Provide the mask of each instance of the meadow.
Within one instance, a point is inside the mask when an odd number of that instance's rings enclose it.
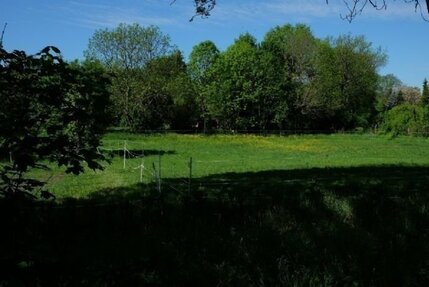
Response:
[[[140,135],[114,133],[104,136],[102,151],[113,152],[110,165],[98,172],[88,171],[81,176],[63,175],[60,169],[54,168],[48,173],[32,173],[39,178],[51,178],[47,186],[59,200],[34,203],[0,202],[0,228],[7,236],[0,237],[0,285],[14,284],[44,286],[58,285],[65,286],[429,286],[429,140],[418,137],[396,137],[348,134],[284,136],[218,135]],[[162,193],[155,177],[161,157]],[[131,155],[123,168],[124,140]],[[143,160],[146,170],[141,183],[139,167]],[[189,160],[192,156],[192,178],[189,182]]]
[[[146,135],[119,133],[110,133],[105,136],[100,151],[105,153],[110,160],[110,163],[104,163],[105,169],[101,171],[87,170],[82,176],[66,175],[63,170],[51,165],[51,171],[36,171],[32,174],[46,181],[48,190],[60,198],[68,197],[77,198],[86,198],[100,190],[122,188],[140,183],[140,164],[144,164],[142,183],[156,182],[159,161],[161,161],[161,180],[182,179],[181,183],[186,185],[191,172],[192,180],[204,185],[204,177],[229,173],[243,173],[278,170],[298,170],[303,169],[393,165],[418,166],[429,166],[429,139],[417,137],[395,137],[376,135],[342,134],[320,135],[262,136],[248,135],[187,135],[173,134]],[[124,144],[127,148],[125,168],[124,167]],[[189,162],[192,157],[192,171],[189,170]]]

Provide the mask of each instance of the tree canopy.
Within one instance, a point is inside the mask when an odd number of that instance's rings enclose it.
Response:
[[[335,39],[322,40],[315,38],[308,26],[299,24],[275,27],[266,34],[263,41],[259,43],[249,34],[242,35],[229,47],[217,56],[215,61],[204,71],[206,84],[200,89],[207,107],[207,114],[217,122],[219,128],[230,130],[260,130],[284,128],[289,129],[347,129],[357,126],[368,126],[374,111],[374,102],[377,94],[378,68],[384,65],[386,59],[383,52],[375,48],[362,37],[342,36]],[[197,45],[191,56],[189,68],[194,71],[196,53],[209,44],[205,42]]]
[[[86,58],[92,60],[97,59],[110,69],[119,68],[130,70],[142,68],[150,61],[160,56],[168,54],[172,49],[170,42],[170,38],[162,33],[158,27],[154,26],[143,27],[136,23],[132,24],[126,24],[122,23],[113,29],[102,29],[96,30],[92,37],[90,38],[87,49],[84,53]]]
[[[385,113],[397,106],[405,104],[415,106],[427,103],[418,88],[404,86],[394,75],[380,76],[379,69],[387,62],[387,55],[379,48],[375,47],[362,36],[343,35],[335,38],[320,39],[314,36],[310,27],[303,24],[292,25],[288,24],[270,29],[259,43],[250,33],[240,35],[231,45],[221,52],[212,41],[204,41],[194,46],[186,64],[183,54],[166,42],[164,53],[158,53],[152,58],[139,64],[111,65],[112,61],[99,60],[110,73],[112,81],[110,92],[112,101],[111,107],[113,124],[139,131],[159,129],[188,130],[196,129],[229,131],[306,130],[321,130],[328,131],[361,129],[379,126],[385,117]],[[135,25],[120,24],[120,29],[139,29],[138,33],[125,33],[124,37],[134,37],[148,28]],[[160,39],[169,39],[158,28],[150,27],[152,32],[156,30]],[[96,39],[97,31],[89,44],[88,52]],[[134,42],[132,39],[121,39],[118,43]],[[402,114],[415,109],[397,109]],[[114,34],[117,29],[102,32]],[[108,35],[106,42],[115,41]],[[142,45],[143,50],[152,45]],[[427,88],[423,88],[427,98]],[[108,44],[110,50],[115,46]]]
[[[110,73],[112,77],[111,96],[112,94],[113,105],[110,110],[112,117],[112,124],[130,127],[136,127],[142,122],[136,110],[140,106],[135,104],[141,101],[141,97],[145,92],[140,82],[143,76],[143,71],[149,63],[160,57],[168,55],[174,51],[174,47],[170,44],[170,40],[169,36],[162,33],[158,27],[152,26],[144,27],[137,24],[126,24],[122,23],[113,29],[104,29],[96,30],[92,37],[90,38],[87,49],[84,53],[87,60],[97,60],[101,62]]]

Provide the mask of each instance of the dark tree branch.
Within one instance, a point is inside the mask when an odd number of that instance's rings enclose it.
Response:
[[[195,10],[195,15],[188,21],[192,22],[193,21],[195,17],[200,17],[205,18],[211,15],[210,14],[210,13],[214,8],[216,4],[216,0],[194,0]],[[173,0],[175,1],[177,0]]]
[[[4,35],[7,25],[7,21],[4,25],[0,38],[0,49],[4,48],[3,47],[3,43]]]
[[[361,14],[365,8],[369,5],[378,10],[383,10],[387,9],[387,0],[343,0],[348,12],[345,16],[341,15],[341,18],[350,22],[357,16]],[[429,21],[429,20],[423,11],[421,5],[420,0],[404,0],[404,2],[409,3],[414,3],[416,13],[419,10],[422,17],[425,21]],[[429,15],[429,0],[426,0],[427,9]],[[326,0],[326,3],[329,4],[329,0]]]
[[[365,8],[369,5],[375,9],[379,10],[383,10],[387,9],[387,0],[343,0],[348,12],[345,16],[341,15],[341,18],[346,20],[350,22],[357,16],[361,14]],[[189,20],[192,21],[196,17],[200,17],[204,18],[208,17],[216,5],[216,0],[194,0],[195,10],[195,15]],[[428,14],[429,16],[429,0],[425,0],[427,8],[427,14],[423,11],[422,7],[421,0],[403,0],[404,2],[409,3],[414,3],[415,8],[416,12],[419,11],[422,17],[425,21],[429,21]],[[326,4],[329,4],[329,0],[325,0]],[[172,4],[177,0],[172,0]]]

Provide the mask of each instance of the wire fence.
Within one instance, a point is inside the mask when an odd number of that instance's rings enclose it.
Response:
[[[185,154],[177,154],[173,151],[145,149],[145,140],[106,140],[103,146],[98,147],[98,153],[114,156],[114,164],[110,165],[106,163],[105,168],[110,170],[109,175],[99,175],[95,180],[89,176],[85,177],[81,176],[75,180],[67,180],[66,188],[71,195],[71,191],[86,190],[94,191],[122,188],[126,188],[131,185],[142,184],[148,188],[154,189],[160,193],[167,190],[181,192],[186,191],[190,193],[193,188],[214,187],[224,187],[243,184],[250,179],[236,179],[216,177],[209,178],[211,171],[222,167],[220,174],[239,172],[233,168],[252,164],[254,160],[259,164],[266,162],[267,170],[290,170],[289,161],[297,158],[284,156],[280,165],[273,167],[272,161],[281,162],[277,159],[267,158],[251,155],[245,159],[222,157],[211,159],[203,159]],[[44,180],[52,187],[57,183],[63,180],[63,176],[48,170],[44,176]],[[381,157],[373,156],[361,156],[360,160],[371,163],[378,161]],[[268,184],[270,179],[251,179],[252,184]],[[283,183],[292,183],[301,179],[283,179]],[[202,176],[201,168],[213,168]],[[313,178],[319,182],[325,179],[320,177]],[[305,161],[300,165],[305,169]],[[12,162],[12,153],[9,158]],[[86,196],[82,191],[82,197]],[[240,171],[246,172],[245,168]],[[392,158],[396,158],[393,153]]]
[[[149,179],[151,182],[156,184],[156,188],[160,194],[163,186],[162,179],[162,172],[167,171],[169,176],[178,180],[178,184],[187,185],[190,192],[191,185],[193,161],[192,162],[192,157],[186,158],[182,156],[172,155],[168,155],[176,159],[170,160],[171,164],[163,167],[162,162],[163,152],[159,149],[156,161],[152,155],[152,160],[148,160],[148,155],[143,148],[139,151],[131,150],[130,151],[128,141],[124,140],[122,147],[119,142],[115,145],[107,147],[99,147],[98,150],[101,154],[105,151],[116,154],[122,157],[122,166],[123,170],[127,170],[130,172],[138,172],[139,176],[139,182],[144,184],[144,179]],[[166,185],[173,190],[177,190],[177,188],[168,183],[164,183],[164,187]],[[136,165],[136,160],[140,164]],[[134,142],[134,146],[136,146],[136,142]]]
[[[215,135],[232,135],[236,134],[247,135],[259,135],[263,136],[268,135],[278,135],[280,136],[314,134],[314,135],[321,134],[360,134],[373,135],[388,134],[390,133],[375,127],[367,129],[360,129],[358,128],[353,130],[337,129],[267,129],[263,130],[259,129],[209,129],[205,131],[201,129],[181,129],[183,130],[164,129],[139,130],[139,134],[153,135],[154,134],[167,134],[171,133],[180,134]],[[429,136],[429,131],[414,131],[410,129],[397,134],[399,135],[418,136]],[[110,132],[132,132],[129,128],[113,128],[107,130]]]
[[[116,157],[114,166],[105,166],[112,170],[116,175],[112,178],[106,177],[100,182],[88,180],[87,183],[95,189],[103,189],[119,187],[125,187],[130,185],[139,183],[156,190],[160,193],[167,190],[181,192],[186,191],[190,193],[193,188],[214,187],[224,187],[236,185],[245,184],[250,181],[253,184],[257,185],[270,184],[270,178],[265,179],[261,178],[256,179],[232,179],[227,176],[225,178],[205,176],[201,177],[201,170],[197,169],[216,166],[213,170],[221,166],[227,167],[221,173],[227,172],[234,173],[233,167],[228,170],[229,166],[240,166],[240,162],[237,162],[237,158],[232,159],[228,158],[222,158],[211,160],[204,160],[180,154],[170,153],[160,150],[144,150],[144,142],[127,140],[119,141],[110,140],[108,144],[99,148],[99,152],[112,154]],[[283,164],[269,170],[284,170],[289,169],[288,160],[294,158],[283,157]],[[381,158],[373,155],[359,158],[368,162],[376,162]],[[255,157],[258,163],[267,162],[267,167],[273,160],[273,158],[265,158]],[[77,182],[69,185],[69,189],[78,189],[82,186],[82,182]],[[295,183],[303,179],[282,179],[282,183]],[[323,177],[313,177],[314,180],[319,181],[327,180]],[[243,166],[251,162],[247,159],[243,159],[242,164]],[[306,163],[302,163],[304,169]]]

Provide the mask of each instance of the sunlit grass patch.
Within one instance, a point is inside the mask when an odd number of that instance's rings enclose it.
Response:
[[[105,169],[100,171],[87,170],[84,174],[77,176],[64,174],[64,170],[51,165],[51,171],[34,171],[33,176],[48,181],[47,188],[59,197],[84,197],[100,189],[124,187],[140,183],[140,165],[144,165],[143,183],[156,182],[158,165],[161,160],[161,179],[182,178],[185,182],[190,175],[189,163],[192,157],[192,178],[197,179],[203,177],[233,172],[239,173],[278,170],[287,170],[317,168],[393,165],[429,165],[429,142],[426,138],[406,137],[391,138],[384,136],[339,134],[327,135],[260,136],[254,135],[182,135],[176,134],[154,135],[144,135],[121,133],[112,133],[105,136],[100,150],[113,156],[110,164],[104,163]],[[124,167],[123,149],[127,149]]]

